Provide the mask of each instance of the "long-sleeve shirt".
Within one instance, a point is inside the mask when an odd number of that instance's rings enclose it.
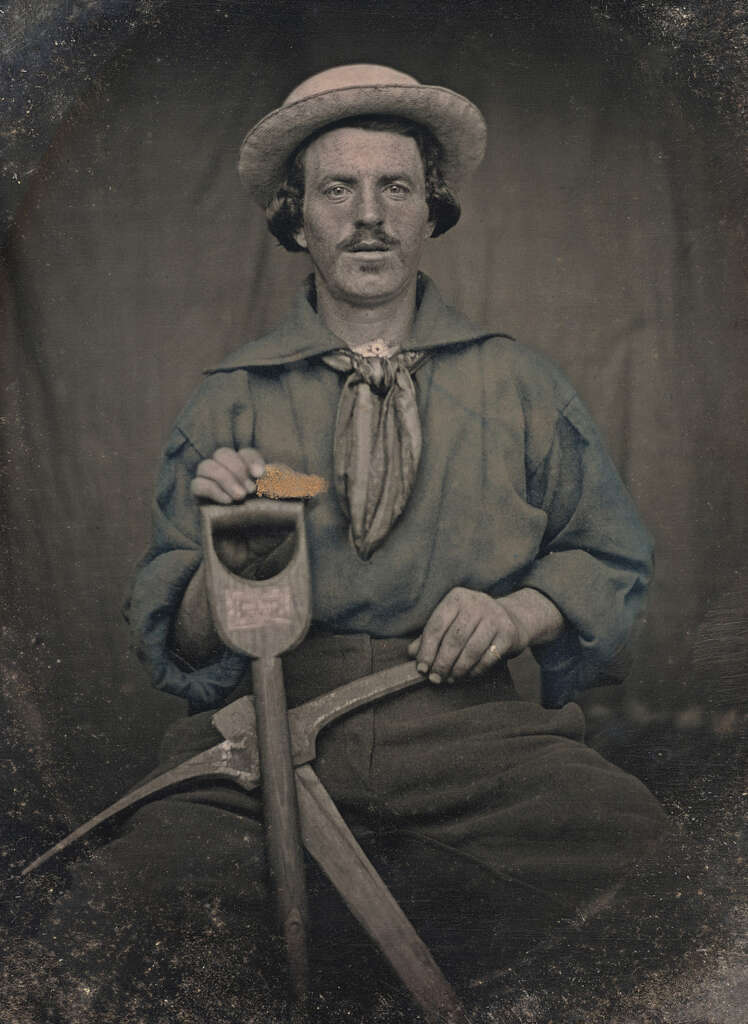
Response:
[[[534,350],[504,335],[479,329],[460,313],[444,304],[434,284],[425,276],[409,350],[430,352],[415,376],[424,447],[414,487],[402,517],[369,561],[361,561],[348,538],[348,526],[332,487],[307,505],[306,520],[312,581],[313,624],[324,631],[388,637],[417,635],[442,597],[458,585],[499,597],[528,586],[545,594],[561,611],[566,625],[557,640],[533,649],[541,669],[543,704],[557,708],[588,687],[621,680],[627,639],[643,608],[652,566],[652,543],[585,407],[560,371]],[[342,345],[314,312],[310,284],[298,294],[288,317],[270,333],[245,345],[207,374],[179,417],[166,446],[155,492],[152,545],[138,566],[127,609],[140,657],[149,665],[156,687],[188,699],[195,709],[213,707],[231,693],[246,670],[246,658],[226,650],[210,664],[192,670],[171,653],[172,627],[185,589],[201,560],[200,513],[189,487],[198,463],[221,447],[256,447],[266,459],[333,480],[333,430],[343,378],[319,358]]]

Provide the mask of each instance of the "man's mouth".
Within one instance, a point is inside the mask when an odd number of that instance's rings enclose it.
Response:
[[[383,242],[375,241],[370,242],[359,242],[346,247],[346,251],[353,253],[384,252],[389,251],[389,246]]]
[[[341,245],[343,251],[354,254],[383,253],[391,251],[397,244],[397,239],[389,235],[382,230],[368,231],[356,230]]]

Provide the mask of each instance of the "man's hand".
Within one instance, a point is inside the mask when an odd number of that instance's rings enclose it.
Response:
[[[190,486],[191,492],[196,498],[222,504],[242,501],[257,491],[256,480],[265,472],[265,462],[260,452],[252,448],[243,448],[237,451],[226,447],[216,449],[212,457],[199,463]],[[220,530],[215,533],[214,542],[216,552],[221,562],[232,572],[242,574],[249,565],[278,546],[279,540],[275,537],[254,537],[251,542],[241,531]]]
[[[222,504],[242,501],[256,492],[256,481],[265,471],[265,460],[257,450],[248,447],[237,451],[223,446],[217,449],[212,457],[199,463],[190,485],[191,493],[195,498]],[[202,563],[186,588],[174,625],[173,642],[175,651],[195,667],[205,663],[220,649],[220,642],[215,629],[208,601],[203,563]],[[278,545],[278,539],[255,538],[250,540],[239,531],[224,530],[213,535],[217,556],[230,571],[240,574],[260,555]]]
[[[222,504],[229,504],[236,501],[241,501],[256,492],[256,481],[265,472],[265,461],[261,453],[252,448],[242,448],[237,451],[226,447],[217,449],[211,458],[202,461],[197,465],[196,474],[191,483],[191,491],[194,497]]]
[[[563,618],[554,604],[538,591],[525,588],[503,598],[495,599],[484,593],[457,586],[447,593],[431,615],[420,637],[409,646],[409,654],[417,660],[417,669],[435,683],[451,682],[469,675],[477,677],[505,657],[515,656],[531,645],[551,642],[563,629]]]

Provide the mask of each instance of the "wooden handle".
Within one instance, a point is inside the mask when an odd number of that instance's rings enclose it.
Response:
[[[291,980],[297,1003],[303,1003],[308,989],[308,963],[306,945],[308,915],[303,856],[300,835],[295,783],[291,757],[286,703],[280,659],[276,658],[261,658],[252,662],[252,670],[263,793],[266,842],[270,871],[275,885],[281,930],[285,939]]]
[[[210,607],[218,634],[227,646],[236,651],[258,658],[272,657],[288,650],[300,643],[308,629],[311,617],[311,589],[303,505],[301,501],[274,501],[267,499],[250,498],[240,504],[225,506],[208,504],[202,507],[203,554]],[[295,535],[294,549],[288,564],[274,576],[261,580],[246,579],[230,571],[220,560],[214,546],[214,530],[227,528],[261,532],[268,527],[282,527]]]
[[[309,764],[296,769],[296,782],[304,843],[368,934],[377,944],[422,1010],[427,1021],[440,1024],[467,1024],[467,1016],[456,995],[425,945],[348,828],[329,795]]]
[[[316,757],[316,739],[319,732],[332,721],[370,703],[410,687],[427,683],[426,678],[417,670],[415,662],[411,661],[360,678],[340,686],[291,710],[289,714],[289,726],[291,734],[294,762],[297,766]]]

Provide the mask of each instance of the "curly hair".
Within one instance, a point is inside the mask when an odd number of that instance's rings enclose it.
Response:
[[[441,171],[442,151],[439,142],[427,128],[409,120],[397,117],[358,116],[339,121],[326,126],[306,139],[289,158],[285,180],[266,207],[266,217],[270,231],[288,251],[305,251],[296,241],[294,236],[303,226],[304,176],[304,154],[309,145],[326,132],[343,127],[355,127],[373,131],[391,132],[413,138],[417,144],[424,168],[427,206],[434,225],[432,237],[443,234],[458,222],[461,212],[459,203],[447,184]]]

